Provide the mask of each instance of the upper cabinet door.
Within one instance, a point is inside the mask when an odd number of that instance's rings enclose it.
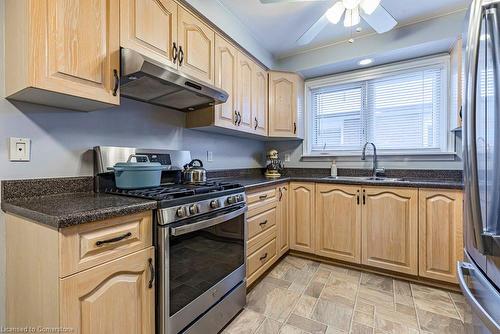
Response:
[[[255,64],[254,78],[253,85],[253,119],[252,117],[253,130],[257,133],[262,135],[267,136],[268,130],[268,125],[267,127],[268,119],[268,76],[267,71],[263,69],[259,66]]]
[[[178,31],[179,53],[179,69],[183,72],[193,77],[209,83],[214,84],[214,80],[215,72],[214,68],[215,42],[215,33],[211,28],[180,6],[178,12]]]
[[[294,182],[290,184],[290,210],[289,214],[290,224],[290,249],[306,252],[314,253],[314,234],[315,208],[314,204],[315,200],[315,183],[304,183]]]
[[[132,49],[139,52],[144,55],[169,66],[177,67],[178,48],[177,39],[177,17],[178,5],[172,0],[120,0],[120,25],[121,29],[120,43],[122,47]]]
[[[270,72],[269,79],[269,135],[272,137],[298,137],[298,101],[299,78],[296,74],[277,72]]]
[[[238,106],[237,111],[239,115],[238,125],[241,130],[246,131],[252,131],[252,112],[253,108],[252,87],[252,83],[254,79],[254,63],[245,55],[241,52],[238,52]]]
[[[316,184],[316,254],[322,256],[354,263],[361,263],[361,211],[360,190],[359,186]]]
[[[230,128],[236,128],[238,118],[236,113],[237,107],[237,69],[238,67],[237,50],[234,46],[218,35],[216,35],[215,40],[215,86],[224,90],[229,94],[227,102],[216,106],[215,108],[216,112],[214,123],[218,126]]]
[[[29,71],[33,87],[41,89],[116,105],[119,105],[119,92],[114,90],[119,74],[119,0],[39,0],[30,2],[30,22]]]
[[[152,247],[65,278],[60,281],[60,326],[73,329],[74,333],[87,334],[97,334],[120,333],[126,334],[149,333],[154,333],[154,318],[155,314],[154,287],[153,281],[154,277],[154,248]]]
[[[419,275],[425,277],[447,281],[453,283],[458,283],[456,276],[456,262],[463,260],[463,224],[462,220],[463,198],[461,191],[453,190],[427,190],[421,189],[419,192]]]
[[[362,235],[362,264],[412,275],[418,275],[418,263],[417,259],[418,245],[418,190],[414,189],[376,187],[372,188],[363,188]]]

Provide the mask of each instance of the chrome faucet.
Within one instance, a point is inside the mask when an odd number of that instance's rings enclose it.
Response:
[[[385,169],[377,167],[377,153],[375,144],[371,142],[366,142],[363,148],[362,153],[361,160],[365,161],[366,159],[366,149],[368,145],[372,145],[373,149],[373,153],[372,170],[372,177],[376,178],[378,173],[384,173]]]

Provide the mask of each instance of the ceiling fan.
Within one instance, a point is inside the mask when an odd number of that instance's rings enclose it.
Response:
[[[299,45],[305,45],[309,43],[330,23],[338,24],[344,15],[344,27],[353,27],[360,23],[361,18],[373,28],[379,34],[389,31],[397,25],[397,22],[391,14],[380,4],[381,0],[338,0],[297,40]],[[331,0],[260,0],[262,4],[301,2],[310,1],[333,1]],[[351,38],[350,42],[354,41]]]

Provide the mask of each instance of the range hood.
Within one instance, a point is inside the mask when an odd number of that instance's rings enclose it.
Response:
[[[208,84],[201,82],[147,57],[131,49],[121,48],[121,69],[120,90],[121,96],[182,111],[191,111],[212,106],[226,102],[228,98],[228,94],[224,91]]]

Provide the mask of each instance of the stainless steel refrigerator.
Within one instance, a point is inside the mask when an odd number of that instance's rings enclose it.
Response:
[[[469,333],[500,333],[500,21],[500,1],[474,0],[467,15],[467,31],[464,35],[465,57],[464,55],[465,66],[464,135],[464,148],[465,210],[464,215],[465,251],[464,262],[458,262],[458,275],[460,286],[468,304],[464,319]]]

